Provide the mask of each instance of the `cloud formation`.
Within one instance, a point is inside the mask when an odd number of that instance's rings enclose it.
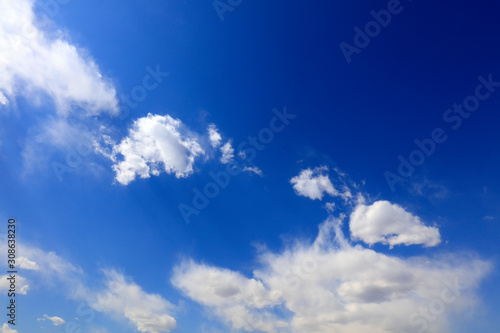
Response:
[[[0,104],[6,105],[17,96],[29,97],[30,100],[39,102],[48,96],[55,106],[60,115],[66,115],[72,110],[76,110],[86,116],[99,114],[104,111],[116,114],[118,110],[116,92],[112,84],[101,76],[99,69],[94,60],[89,57],[84,50],[79,49],[66,40],[63,33],[59,31],[55,33],[40,29],[37,25],[37,20],[33,10],[34,0],[22,0],[16,1],[0,0],[0,11],[3,17],[0,23]]]
[[[22,269],[34,270],[38,270],[39,268],[38,264],[35,262],[30,260],[25,257],[22,256],[18,258],[17,257],[16,262],[18,267]]]
[[[222,154],[220,161],[221,163],[226,164],[232,161],[234,157],[234,149],[232,146],[232,145],[231,141],[227,141],[221,148],[220,146],[220,151]]]
[[[234,329],[242,329],[246,331],[254,330],[268,332],[273,332],[276,325],[283,327],[287,326],[286,322],[279,320],[265,309],[275,305],[280,299],[280,295],[276,293],[270,293],[265,287],[262,282],[255,279],[248,279],[239,273],[224,269],[208,266],[190,261],[184,263],[176,268],[171,283],[189,297],[213,310],[216,315],[222,318],[224,322],[231,324]]]
[[[406,245],[421,244],[427,247],[437,246],[441,241],[439,230],[435,227],[425,226],[420,218],[404,210],[401,206],[385,201],[378,201],[369,206],[362,204],[358,205],[350,217],[350,231],[353,238],[361,240],[366,243],[371,245],[377,243],[389,244],[391,247],[402,244]]]
[[[47,252],[41,249],[23,244],[19,244],[19,252],[23,253],[25,262],[36,263],[38,269],[25,271],[36,285],[55,289],[66,294],[66,298],[85,303],[94,310],[104,313],[118,320],[128,319],[137,330],[143,333],[160,333],[167,332],[176,327],[176,321],[170,314],[175,309],[173,305],[158,294],[147,293],[138,284],[125,278],[123,274],[112,269],[104,270],[104,279],[103,287],[91,287],[86,283],[85,274],[82,269],[74,265],[53,252]],[[45,315],[38,320],[50,319],[55,326],[65,324],[64,319],[54,316]],[[22,294],[27,289],[26,278],[17,276],[17,286]],[[9,281],[5,278],[8,276],[2,276],[0,282],[0,290],[7,289]],[[0,249],[7,249],[6,241],[0,243]]]
[[[168,115],[157,115],[149,114],[145,117],[141,117],[134,121],[126,136],[117,144],[108,134],[102,134],[99,139],[93,141],[94,151],[110,159],[113,163],[112,168],[115,172],[115,180],[122,185],[128,185],[137,178],[148,178],[152,175],[158,176],[162,173],[173,174],[178,178],[184,178],[190,176],[194,171],[195,163],[200,160],[205,161],[214,157],[215,153],[220,153],[219,162],[223,164],[227,164],[234,161],[235,151],[232,145],[232,139],[228,139],[223,145],[221,135],[215,124],[210,124],[206,133],[197,133],[188,129],[180,119],[176,119]],[[262,172],[257,166],[244,166],[243,171],[262,176]]]
[[[148,178],[152,175],[158,175],[162,172],[173,174],[179,178],[186,177],[192,173],[195,158],[205,153],[194,134],[186,129],[182,122],[167,115],[163,116],[148,114],[147,116],[137,119],[129,131],[128,136],[122,139],[120,143],[113,147],[112,159],[115,163],[112,168],[116,173],[116,180],[123,185],[127,185],[137,177]]]
[[[307,169],[303,170],[296,176],[291,179],[290,182],[293,186],[293,188],[298,195],[307,197],[313,200],[322,200],[325,193],[334,196],[339,195],[339,193],[334,187],[330,179],[327,174],[329,168],[325,167],[318,167],[314,169]]]
[[[16,280],[15,284],[16,288],[16,292],[23,295],[26,295],[30,287],[25,277],[24,276],[16,275]],[[11,284],[9,280],[6,280],[11,276],[9,275],[3,275],[1,276],[0,277],[0,290],[1,292],[6,294],[7,292],[10,288],[10,284]]]
[[[219,132],[215,124],[210,124],[208,127],[209,142],[210,141],[212,147],[215,148],[219,147],[221,143],[222,139],[222,137]]]
[[[168,332],[176,327],[176,320],[168,314],[173,309],[173,305],[164,299],[159,295],[146,293],[140,286],[131,281],[127,281],[122,274],[114,270],[104,271],[106,277],[105,290],[98,294],[95,302],[91,306],[98,311],[105,313],[118,315],[127,318],[136,328],[139,332],[148,333],[157,333]]]
[[[261,177],[263,177],[263,173],[261,169],[258,167],[254,166],[252,167],[244,167],[242,171],[252,173]]]
[[[352,246],[341,231],[342,220],[330,217],[321,226],[317,237],[313,243],[299,242],[280,253],[265,251],[259,256],[260,267],[254,271],[253,277],[246,277],[240,273],[219,267],[197,264],[192,262],[184,263],[176,269],[172,283],[191,299],[207,307],[216,316],[233,328],[248,331],[278,332],[347,333],[367,331],[376,333],[389,332],[415,332],[420,329],[432,333],[445,332],[451,314],[473,308],[477,302],[475,289],[480,281],[490,270],[490,263],[470,256],[451,255],[433,258],[417,257],[404,259],[376,252],[358,245]],[[441,306],[437,311],[435,305]]]
[[[53,317],[46,315],[48,314],[44,314],[44,318],[48,319],[49,320],[53,323],[54,326],[58,326],[63,324],[66,323],[64,319],[61,318],[56,316],[51,316]]]

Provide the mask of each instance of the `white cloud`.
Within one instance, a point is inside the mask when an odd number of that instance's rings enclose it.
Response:
[[[36,279],[36,285],[43,285],[65,291],[69,292],[69,297],[73,299],[81,299],[87,296],[87,289],[83,284],[83,271],[58,255],[53,252],[47,252],[39,248],[27,245],[26,243],[17,243],[19,252],[24,255],[16,260],[17,267],[23,270],[23,276],[18,275],[17,286],[20,293],[27,293],[29,286],[25,277],[33,284]],[[0,240],[0,250],[6,251],[7,247],[7,243]],[[5,282],[2,276],[1,286]]]
[[[489,263],[470,256],[417,257],[404,259],[376,252],[358,245],[353,247],[344,236],[341,230],[341,221],[331,217],[322,224],[317,238],[313,243],[299,242],[280,253],[265,251],[259,256],[260,268],[255,270],[252,278],[248,278],[237,272],[211,266],[190,263],[184,263],[176,269],[172,283],[189,297],[212,311],[220,320],[229,324],[235,329],[246,331],[331,333],[384,332],[406,332],[425,331],[431,333],[440,333],[446,330],[451,315],[466,312],[478,304],[475,289],[491,268]],[[433,320],[425,320],[422,309],[430,311]],[[436,304],[440,306],[439,313],[434,313]]]
[[[245,172],[253,173],[261,177],[263,177],[263,173],[261,169],[257,167],[244,167],[243,170]]]
[[[334,187],[330,179],[326,173],[328,172],[328,167],[319,167],[312,170],[310,168],[301,171],[298,176],[293,177],[290,181],[297,195],[308,197],[313,200],[317,199],[322,200],[325,193],[334,196],[339,195],[339,193]]]
[[[60,277],[64,277],[65,280],[69,280],[73,279],[75,275],[82,275],[82,270],[59,256],[53,252],[46,252],[38,248],[25,245],[26,244],[20,244],[20,250],[24,255],[21,261],[21,265],[25,266],[27,265],[31,266],[31,269],[47,275],[57,274]]]
[[[37,20],[33,11],[34,0],[20,0],[16,1],[0,0],[0,10],[2,17],[0,24],[0,104],[7,104],[7,98],[13,98],[19,95],[25,96],[31,101],[41,101],[44,97],[41,93],[46,94],[54,103],[59,114],[66,116],[71,109],[84,110],[84,115],[94,115],[106,110],[115,114],[118,110],[115,88],[100,76],[98,67],[85,51],[77,48],[65,39],[62,32],[52,33],[40,29],[36,24]]]
[[[215,124],[210,124],[208,127],[209,140],[213,148],[216,148],[220,146],[222,139],[222,138]]]
[[[440,234],[438,228],[425,226],[419,217],[415,216],[408,212],[398,205],[385,201],[378,201],[369,206],[362,204],[358,205],[350,217],[350,228],[351,234],[354,239],[359,239],[370,245],[376,243],[388,244],[391,246],[402,244],[408,245],[417,244],[421,244],[427,246],[435,246],[440,243]]]
[[[102,77],[98,66],[86,50],[78,47],[71,42],[71,37],[65,32],[59,30],[46,14],[35,9],[36,5],[34,0],[22,0],[16,1],[0,0],[0,8],[3,18],[0,22],[0,111],[8,110],[10,105],[17,106],[17,98],[23,98],[37,107],[46,110],[35,117],[36,126],[27,129],[26,140],[23,145],[24,173],[30,172],[47,164],[48,155],[54,151],[47,151],[47,146],[69,147],[80,136],[76,128],[69,124],[70,115],[75,116],[82,122],[89,121],[90,117],[103,114],[116,115],[119,111],[115,88],[110,80]],[[28,117],[32,114],[22,114]],[[27,110],[19,110],[23,113]]]
[[[193,172],[193,167],[196,157],[205,153],[195,135],[185,129],[181,121],[173,118],[168,115],[164,116],[148,114],[147,117],[142,117],[135,121],[127,136],[120,143],[113,147],[113,154],[112,159],[115,163],[112,168],[116,173],[116,180],[126,186],[138,176],[142,178],[148,178],[152,175],[159,175],[162,171],[169,174],[174,173],[177,178],[186,177]],[[117,162],[117,155],[123,155],[123,160]]]
[[[8,324],[6,323],[4,323],[0,329],[0,333],[18,333],[18,331],[10,328]]]
[[[221,163],[226,164],[232,161],[234,157],[234,149],[232,146],[231,141],[227,141],[222,147],[220,147],[221,154],[222,152],[222,156],[220,159]]]
[[[15,277],[15,285],[16,293],[26,295],[29,289],[29,285],[28,285],[26,280],[23,276],[17,275]],[[9,280],[6,280],[11,276],[7,274],[8,275],[4,275],[0,276],[0,290],[2,293],[6,293],[10,288],[11,284]]]
[[[38,270],[39,268],[39,267],[36,262],[30,260],[25,257],[20,257],[16,259],[16,263],[19,268],[23,269],[34,270]]]
[[[30,274],[29,277],[31,281],[36,278],[39,282],[43,282],[45,285],[62,289],[69,292],[69,297],[75,299],[81,299],[86,297],[88,291],[83,282],[83,272],[81,268],[75,266],[63,258],[52,252],[47,252],[41,249],[21,243],[19,245],[19,252],[24,254],[20,258],[22,263],[18,263],[19,267],[26,270],[24,274]],[[2,241],[1,247],[7,246]],[[27,291],[27,287],[23,290],[21,287],[21,291]]]
[[[19,288],[19,294],[21,294],[26,295],[28,291],[30,286],[27,284],[23,285]]]
[[[58,326],[63,324],[66,322],[61,318],[56,316],[52,316],[52,317],[45,314],[44,313],[44,318],[45,318],[49,320],[53,323],[54,326]]]
[[[226,323],[230,323],[234,329],[253,330],[268,332],[275,332],[275,326],[283,327],[288,324],[279,320],[266,309],[276,304],[280,297],[279,293],[270,293],[260,281],[253,279],[249,279],[238,273],[228,270],[199,264],[189,261],[176,268],[172,283],[176,287],[183,291],[187,296],[212,309],[216,315],[222,318]]]
[[[127,281],[123,275],[113,270],[105,270],[106,280],[106,289],[102,292],[98,294],[96,302],[92,304],[93,308],[101,312],[122,316],[126,318],[135,325],[136,329],[141,332],[156,333],[168,332],[176,327],[176,320],[168,314],[174,306],[157,294],[148,294],[139,286],[133,282]]]

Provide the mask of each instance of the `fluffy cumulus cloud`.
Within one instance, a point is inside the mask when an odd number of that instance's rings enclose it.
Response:
[[[391,246],[402,244],[406,245],[419,244],[430,247],[440,244],[440,231],[435,227],[430,227],[425,225],[418,216],[413,215],[400,206],[386,201],[378,201],[370,205],[359,204],[350,216],[350,229],[352,237],[363,241],[368,244],[380,243],[387,244]]]
[[[236,329],[244,331],[282,332],[341,333],[374,332],[412,332],[423,331],[434,333],[446,332],[451,315],[469,310],[477,304],[476,287],[490,269],[489,263],[471,256],[416,257],[404,259],[377,252],[359,245],[354,246],[346,239],[341,230],[342,220],[331,217],[320,226],[320,232],[313,243],[297,243],[279,253],[265,251],[259,255],[260,267],[255,270],[252,277],[246,277],[239,273],[222,268],[192,263],[185,263],[177,268],[172,282],[190,298],[210,309],[213,314]]]
[[[148,178],[152,175],[158,175],[162,172],[173,174],[178,178],[190,175],[193,171],[193,167],[196,157],[204,154],[204,150],[198,142],[196,135],[187,130],[180,120],[172,118],[168,115],[163,116],[150,114],[135,121],[127,136],[113,147],[113,152],[111,157],[114,161],[113,169],[116,173],[116,179],[119,183],[127,185],[137,177]]]
[[[112,167],[116,174],[115,180],[122,185],[128,185],[137,178],[148,178],[152,175],[158,176],[162,173],[173,174],[178,178],[188,177],[193,173],[195,164],[219,156],[219,163],[227,164],[235,160],[235,151],[230,138],[222,144],[222,136],[214,123],[210,124],[206,133],[198,133],[190,130],[180,120],[167,115],[159,115],[150,114],[135,120],[126,136],[117,142],[107,134],[102,133],[99,138],[93,138],[93,151],[104,156],[114,162]],[[243,165],[243,172],[264,176],[261,169],[255,166]]]
[[[0,104],[6,105],[13,98],[19,95],[27,97],[32,101],[41,100],[47,96],[52,100],[60,115],[65,115],[72,109],[84,110],[83,115],[94,115],[104,111],[114,113],[118,112],[116,93],[113,85],[103,79],[96,64],[84,51],[79,49],[66,40],[62,32],[51,33],[39,25],[47,26],[48,17],[36,18],[33,10],[34,0],[20,0],[16,1],[0,0],[0,10],[2,17],[0,24]]]
[[[326,167],[320,167],[313,169],[307,169],[303,170],[296,176],[291,179],[290,182],[293,186],[293,188],[298,195],[307,197],[313,200],[317,199],[321,201],[325,193],[334,196],[339,195],[339,193],[334,187],[328,175],[327,176],[328,168]]]
[[[159,295],[146,293],[140,286],[131,281],[127,281],[123,275],[113,270],[105,271],[106,279],[106,289],[97,295],[96,300],[91,306],[98,311],[127,318],[136,328],[139,332],[148,333],[159,333],[168,332],[176,327],[176,320],[168,314],[174,306]]]

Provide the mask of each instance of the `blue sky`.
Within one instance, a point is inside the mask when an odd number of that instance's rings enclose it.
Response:
[[[498,4],[443,1],[375,1],[306,3],[298,1],[125,1],[0,0],[0,121],[0,215],[2,222],[2,269],[6,272],[6,230],[9,217],[17,220],[18,256],[18,315],[15,327],[0,320],[0,332],[144,332],[320,332],[497,332],[499,323],[498,246],[500,213],[499,132],[500,85]],[[0,273],[3,305],[8,303],[6,273]]]

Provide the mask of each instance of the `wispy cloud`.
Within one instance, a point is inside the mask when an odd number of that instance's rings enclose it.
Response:
[[[58,326],[63,324],[67,322],[63,319],[57,316],[49,316],[46,314],[45,314],[42,316],[46,319],[50,320],[53,324],[54,326]]]
[[[114,314],[127,318],[136,328],[139,332],[156,333],[168,332],[176,327],[176,320],[168,314],[173,309],[173,305],[164,299],[159,295],[146,293],[142,288],[132,281],[128,281],[122,274],[114,270],[104,270],[106,280],[105,289],[97,294],[96,301],[91,306],[95,309],[103,313]]]
[[[261,169],[258,167],[254,166],[252,167],[244,167],[242,171],[252,173],[261,177],[263,177],[263,173]]]
[[[39,248],[23,244],[19,244],[19,249],[24,255],[24,262],[30,262],[32,267],[36,263],[37,270],[29,270],[29,279],[40,288],[44,288],[50,291],[56,290],[64,295],[69,299],[82,302],[94,310],[108,315],[119,320],[128,319],[137,330],[143,333],[158,333],[167,332],[176,327],[176,320],[170,315],[174,310],[174,306],[160,295],[145,292],[139,285],[127,278],[121,273],[113,269],[104,270],[103,287],[89,286],[86,282],[86,274],[82,269],[53,252],[47,252]],[[40,320],[48,319],[56,326],[65,324],[64,320],[57,316],[44,315]],[[24,277],[17,276],[17,286],[21,291],[26,290],[26,281]],[[2,276],[0,282],[0,290],[8,288],[7,276]],[[5,249],[7,244],[0,241],[0,248]]]

